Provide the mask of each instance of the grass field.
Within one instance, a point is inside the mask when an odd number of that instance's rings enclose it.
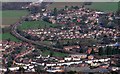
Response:
[[[24,29],[37,28],[42,28],[47,27],[45,28],[50,27],[56,27],[57,25],[58,24],[53,24],[43,21],[27,21],[23,22],[21,26],[17,27],[22,30]]]
[[[28,14],[28,11],[24,10],[3,10],[5,11],[0,11],[1,14],[2,12],[2,15],[0,15],[2,18],[2,24],[3,28],[5,26],[9,26],[9,25],[14,23],[19,20],[20,17]],[[92,5],[86,5],[85,7],[93,9],[95,9],[103,11],[114,11],[118,10],[118,3],[112,2],[106,2],[108,3],[104,2],[102,2],[96,3],[98,2],[93,2]],[[31,21],[27,22],[24,22],[22,26],[19,26],[19,29],[23,29],[36,28],[51,27],[49,26],[53,27],[57,26],[56,24],[52,24],[42,21]],[[66,6],[70,6],[68,7],[73,6],[80,6],[84,4],[82,3],[76,2],[78,3],[74,2],[70,3],[71,2],[67,3],[60,2],[58,3],[53,3],[48,6],[48,9],[52,9],[56,7],[56,8],[60,9],[65,7]],[[20,41],[9,33],[11,32],[6,32],[8,33],[0,34],[0,39],[4,39],[2,40],[6,39],[9,39],[15,41]]]
[[[75,6],[80,6],[84,4],[81,2],[54,2],[48,6],[48,9],[55,9],[53,8],[61,9],[65,7],[66,6],[70,6],[68,7]]]
[[[28,14],[28,11],[24,10],[4,10],[2,11],[0,11],[0,14],[2,12],[2,24],[3,28],[5,26],[7,26],[14,23],[20,19],[20,17],[21,17]]]
[[[0,15],[1,18],[2,16],[2,26],[3,28],[8,26],[18,21],[20,18],[21,17],[28,14],[29,13],[25,10],[2,10],[4,11],[0,11],[0,13],[2,13],[2,15]],[[9,40],[14,41],[19,42],[20,40],[15,37],[14,36],[9,33],[11,32],[5,32],[7,33],[0,34],[0,40],[3,39],[1,40],[11,39]]]
[[[10,39],[12,41],[18,42],[22,41],[18,39],[12,35],[8,32],[9,33],[6,33],[0,34],[0,41],[1,39],[4,40]]]
[[[90,5],[86,5],[86,7],[93,9],[96,9],[101,11],[110,12],[114,12],[118,10],[118,3],[116,2],[94,2]]]
[[[48,50],[44,50],[44,52],[42,52],[42,55],[46,56],[51,54],[52,52],[53,56],[62,57],[68,56],[69,55],[64,53],[58,52],[53,52]]]
[[[47,27],[51,27],[49,26],[54,27],[58,25],[54,24],[51,24],[44,21],[27,21],[29,22],[24,22],[21,26],[17,27],[22,30],[24,29],[37,28],[42,28],[46,26]],[[20,40],[15,37],[14,36],[9,33],[11,32],[7,32],[7,33],[0,34],[0,41],[2,39],[3,40],[10,39],[12,41],[19,42]]]
[[[114,11],[118,10],[118,3],[116,2],[94,2],[90,5],[85,5],[85,7],[93,9],[96,9],[102,11],[106,11],[104,12],[108,11],[106,12],[110,11]],[[54,9],[55,7],[59,9],[66,7],[64,6],[70,6],[68,7],[75,6],[79,6],[83,5],[83,2],[65,2],[67,3],[63,2],[55,2],[51,4],[48,6],[48,9]]]

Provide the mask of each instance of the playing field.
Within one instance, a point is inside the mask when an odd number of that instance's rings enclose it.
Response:
[[[21,18],[19,17],[21,17],[28,14],[28,11],[24,10],[5,10],[1,11],[0,12],[2,12],[2,27],[11,25],[12,24],[13,24]]]

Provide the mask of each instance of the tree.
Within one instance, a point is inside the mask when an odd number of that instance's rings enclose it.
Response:
[[[40,73],[45,72],[43,70],[44,68],[43,67],[38,65],[39,66],[35,66],[35,70],[38,74],[42,74]]]
[[[40,7],[38,6],[31,6],[29,9],[29,11],[33,14],[40,12]]]
[[[69,6],[65,6],[65,9],[69,8],[67,7]]]
[[[91,5],[93,3],[91,2],[84,2],[84,5]]]
[[[107,46],[105,50],[105,54],[107,55],[111,55],[112,53],[112,48]]]
[[[7,67],[11,67],[13,62],[12,61],[13,60],[8,61],[7,66]]]
[[[111,74],[118,74],[118,72],[114,71],[112,71]]]
[[[59,48],[63,48],[63,44],[59,41],[57,41],[55,47]]]
[[[72,9],[75,7],[71,6],[71,10]]]
[[[57,16],[57,8],[54,8],[53,14],[55,15],[53,16]]]
[[[79,9],[79,7],[77,6],[75,6],[74,9]]]
[[[112,55],[116,54],[117,52],[116,53],[116,48],[112,48]]]
[[[82,47],[81,49],[80,47],[80,49],[79,53],[83,53],[84,52]]]
[[[114,29],[113,28],[117,25],[115,23],[110,21],[109,23],[108,21],[108,25],[107,23],[106,27]]]
[[[92,49],[91,54],[94,55],[95,53],[94,49]]]
[[[72,45],[70,41],[67,41],[67,45],[70,46],[68,45]]]
[[[100,51],[98,53],[100,56],[103,55],[103,51],[104,52],[102,47],[101,46],[98,50]]]
[[[25,69],[23,67],[19,67],[19,70],[17,70],[21,72],[21,74],[25,72]]]
[[[120,54],[120,50],[118,46],[115,48],[115,53],[113,54]]]
[[[4,74],[9,74],[10,73],[10,69],[8,67],[7,70]]]
[[[75,74],[77,72],[75,71],[69,71],[68,74]]]
[[[95,74],[91,72],[91,73],[88,74]]]
[[[50,57],[52,57],[54,53],[54,52],[51,51],[50,53]]]
[[[6,40],[9,42],[12,40],[9,38]]]
[[[105,27],[106,25],[107,23],[108,25],[108,20],[106,16],[102,16],[99,18],[99,22],[101,26]]]

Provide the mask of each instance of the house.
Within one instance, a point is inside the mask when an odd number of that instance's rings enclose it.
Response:
[[[75,46],[64,46],[63,49],[67,51],[70,51],[75,49],[79,49],[81,47],[77,45],[73,45]]]
[[[69,61],[73,59],[70,57],[65,57],[64,59],[65,61]]]
[[[70,54],[70,57],[73,58],[79,58],[84,59],[82,58],[87,58],[87,54]]]
[[[93,55],[89,55],[88,58],[88,59],[92,59],[90,60],[94,59],[94,56]]]
[[[55,22],[57,21],[53,19],[49,19],[49,21],[53,24],[57,23]]]
[[[72,58],[73,61],[79,61],[81,59],[79,58]]]

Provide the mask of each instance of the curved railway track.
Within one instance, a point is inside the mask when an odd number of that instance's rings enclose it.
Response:
[[[31,43],[38,46],[47,48],[51,50],[51,51],[55,51],[60,52],[72,54],[76,54],[77,52],[66,51],[62,49],[49,46],[42,43],[39,43],[35,41],[31,40],[28,39],[20,35],[17,31],[17,27],[22,24],[19,23],[22,22],[21,20],[20,22],[18,22],[13,25],[12,24],[11,31],[12,35],[13,35],[17,38],[21,40],[26,42]]]

